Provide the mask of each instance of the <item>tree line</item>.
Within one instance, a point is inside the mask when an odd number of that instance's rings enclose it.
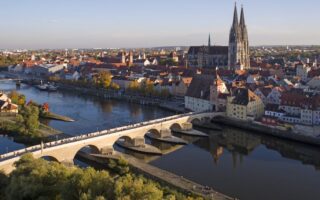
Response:
[[[38,200],[42,199],[51,200],[124,200],[134,200],[138,199],[149,200],[160,200],[165,199],[169,200],[196,199],[203,199],[195,196],[188,196],[171,189],[163,186],[149,179],[131,173],[127,170],[123,170],[118,174],[112,174],[104,170],[100,171],[90,168],[83,169],[76,167],[67,167],[56,162],[51,162],[41,159],[34,159],[31,154],[27,154],[14,164],[16,168],[8,177],[0,172],[0,200]],[[121,168],[124,169],[125,164],[122,160]]]

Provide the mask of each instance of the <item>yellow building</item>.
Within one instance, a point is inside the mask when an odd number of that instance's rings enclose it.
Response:
[[[262,101],[258,96],[248,89],[244,88],[237,88],[230,97],[227,98],[227,116],[233,118],[241,120],[252,120],[257,119],[263,116],[264,112],[264,105]]]

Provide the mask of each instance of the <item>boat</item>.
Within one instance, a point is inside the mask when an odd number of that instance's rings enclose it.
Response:
[[[58,87],[51,84],[50,84],[47,86],[47,90],[50,91],[57,91]]]
[[[46,84],[40,84],[42,85],[37,85],[36,88],[40,89],[38,90],[46,91],[48,89],[48,85]]]
[[[19,87],[21,86],[21,81],[19,80],[16,81],[16,86]]]

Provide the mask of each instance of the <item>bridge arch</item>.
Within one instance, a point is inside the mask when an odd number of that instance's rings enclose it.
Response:
[[[60,163],[60,162],[57,158],[53,156],[45,155],[46,156],[42,156],[38,159],[42,159],[47,161]]]
[[[75,152],[74,156],[73,160],[79,152],[83,152],[91,154],[100,154],[100,149],[95,145],[88,144],[90,145],[85,145],[80,148],[78,148]]]
[[[175,123],[171,125],[170,128],[171,131],[178,131],[182,130],[182,127],[179,123]]]
[[[130,144],[134,143],[133,142],[133,138],[132,138],[129,136],[125,135],[120,137],[114,142],[113,146],[117,144],[117,142],[124,142]]]
[[[144,136],[148,133],[150,133],[156,136],[160,137],[161,135],[160,131],[156,129],[151,129],[147,131],[144,135]]]
[[[204,117],[200,120],[206,122],[210,122],[211,120],[211,118],[207,116],[205,117]]]
[[[194,118],[189,121],[193,124],[200,124],[201,123],[201,119],[199,118]]]

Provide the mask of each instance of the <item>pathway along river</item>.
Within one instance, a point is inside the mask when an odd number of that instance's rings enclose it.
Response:
[[[223,193],[245,200],[304,199],[302,200],[320,199],[320,149],[315,147],[287,141],[272,137],[254,134],[231,128],[225,127],[223,131],[206,131],[211,137],[202,139],[184,138],[194,143],[184,146],[173,146],[165,144],[153,143],[164,150],[176,150],[161,157],[150,157],[139,154],[134,154],[135,156],[149,161],[153,165],[185,177],[201,184],[210,186]],[[27,85],[22,85],[18,92],[25,94],[28,98],[41,103],[48,102],[52,111],[56,113],[68,116],[77,121],[70,123],[54,121],[46,121],[49,125],[71,135],[76,135],[93,131],[120,126],[125,124],[165,117],[174,114],[161,109],[122,102],[101,99],[62,92],[51,93],[39,91]],[[0,153],[20,148],[24,146],[14,142],[9,138],[0,136]],[[10,82],[0,82],[0,90],[6,91],[16,89],[15,83]]]

